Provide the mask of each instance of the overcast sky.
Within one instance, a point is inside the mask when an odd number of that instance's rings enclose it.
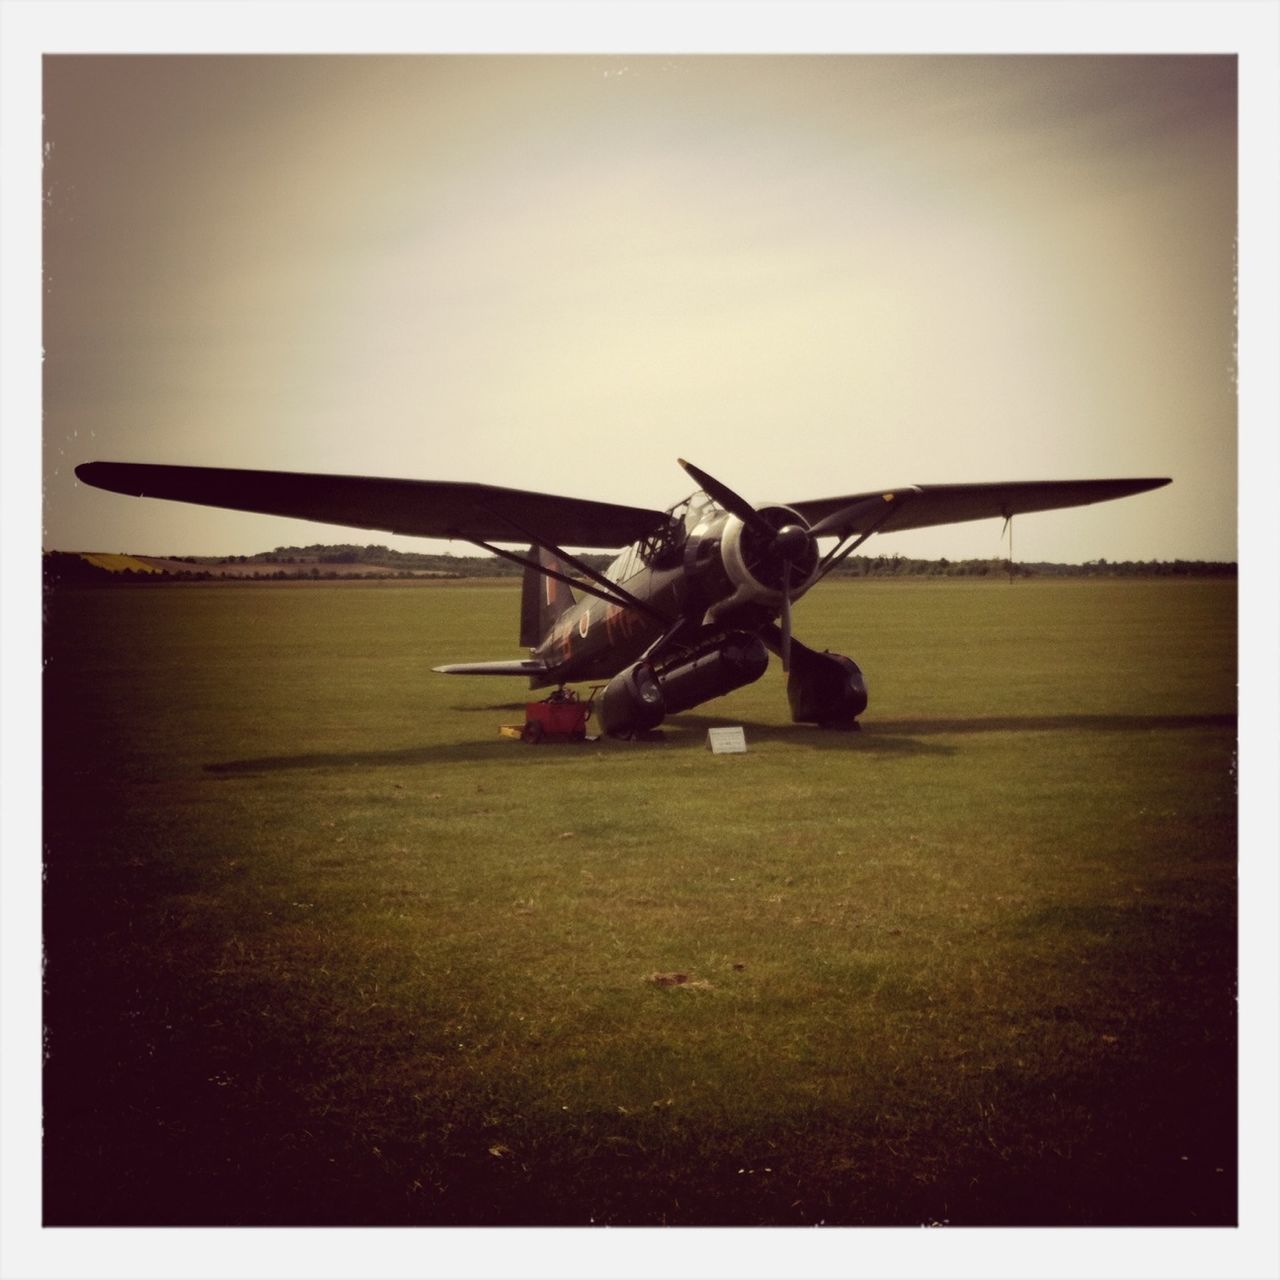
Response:
[[[358,541],[428,549],[445,545],[108,494],[74,481],[75,463],[103,459],[472,480],[664,508],[691,488],[674,459],[684,455],[755,500],[798,500],[911,483],[1171,475],[1171,488],[1099,507],[1022,518],[1014,551],[1027,560],[1235,558],[1236,63],[1232,56],[393,57],[53,57],[45,59],[45,547],[153,553],[247,553],[297,542]],[[999,521],[878,538],[867,551],[953,557],[1002,554]]]

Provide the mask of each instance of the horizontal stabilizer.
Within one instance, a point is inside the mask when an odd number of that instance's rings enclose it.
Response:
[[[434,667],[433,671],[440,673],[458,675],[486,675],[535,677],[546,674],[548,667],[543,661],[536,659],[512,660],[453,664]]]

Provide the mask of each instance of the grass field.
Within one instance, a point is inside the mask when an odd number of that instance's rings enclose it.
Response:
[[[1227,581],[942,581],[827,584],[795,610],[798,637],[852,654],[865,669],[872,700],[859,735],[792,727],[777,663],[759,684],[667,722],[661,742],[526,746],[497,736],[527,696],[518,682],[433,676],[435,663],[516,655],[518,592],[511,587],[215,585],[62,590],[48,598],[45,672],[46,1224],[1230,1224],[1236,1208],[1235,587]],[[711,756],[702,744],[709,724],[744,724],[746,756]]]

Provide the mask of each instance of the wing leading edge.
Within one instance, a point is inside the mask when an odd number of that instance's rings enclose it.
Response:
[[[88,484],[125,495],[158,498],[413,536],[529,543],[532,530],[539,540],[569,547],[613,549],[638,541],[662,526],[667,518],[662,511],[471,483],[132,463],[92,462],[76,467],[76,477]]]
[[[839,528],[843,536],[873,530],[882,533],[1086,505],[1132,495],[1170,484],[1170,478],[1118,479],[927,485],[787,503],[812,524],[845,508],[853,509],[850,521]],[[885,518],[879,505],[869,501],[882,496],[895,503],[895,510]]]
[[[76,477],[93,486],[132,496],[146,496],[407,535],[491,542],[527,542],[531,538],[567,547],[612,549],[638,541],[663,526],[667,516],[656,510],[473,483],[93,461],[76,467]],[[926,485],[786,503],[812,524],[847,509],[849,517],[826,531],[844,536],[873,531],[883,533],[1092,504],[1148,491],[1171,483],[1168,478],[1117,479]],[[877,497],[892,500],[895,509],[886,517]]]

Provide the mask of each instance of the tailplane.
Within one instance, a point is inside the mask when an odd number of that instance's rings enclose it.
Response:
[[[575,603],[575,596],[568,583],[549,576],[528,565],[525,569],[523,578],[519,645],[529,649],[537,647],[563,612]],[[567,571],[557,557],[541,547],[530,548],[529,557],[541,567],[563,573]]]
[[[434,667],[432,671],[445,674],[499,676],[527,676],[533,681],[540,680],[547,673],[547,664],[542,660],[530,658],[526,659],[451,664]],[[535,684],[530,687],[541,687]]]

